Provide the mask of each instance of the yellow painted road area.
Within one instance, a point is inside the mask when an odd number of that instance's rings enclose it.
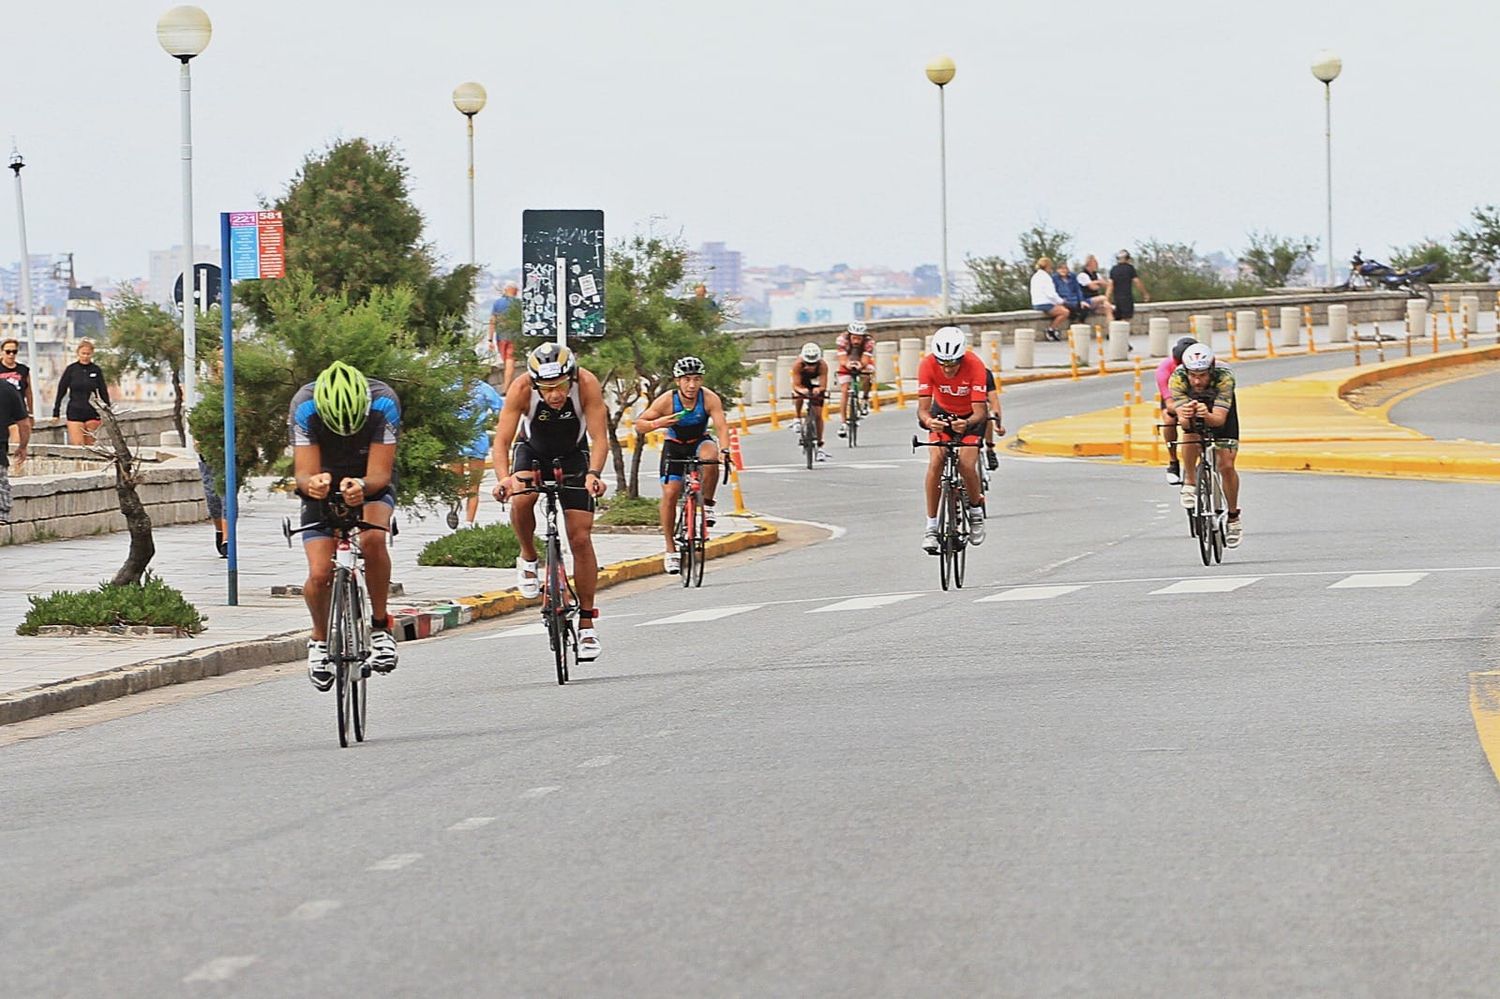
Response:
[[[1500,358],[1500,346],[1490,346],[1377,364],[1321,371],[1237,390],[1242,435],[1237,467],[1248,469],[1500,482],[1500,444],[1439,440],[1388,421],[1389,406],[1360,411],[1344,399],[1346,393],[1382,380],[1429,372]],[[1114,457],[1130,463],[1165,463],[1167,453],[1156,426],[1161,417],[1154,403],[1118,407],[1026,425],[1019,430],[1016,448],[1026,453],[1079,457]]]

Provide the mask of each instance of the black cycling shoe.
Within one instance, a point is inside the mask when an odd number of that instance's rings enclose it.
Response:
[[[989,471],[997,471],[999,465],[998,456],[995,448],[991,446],[987,448],[986,455],[986,464]]]

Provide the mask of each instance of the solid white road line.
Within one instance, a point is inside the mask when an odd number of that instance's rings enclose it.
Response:
[[[319,899],[302,903],[291,912],[286,918],[299,921],[312,921],[322,918],[342,906],[342,901],[327,899]]]
[[[708,622],[759,609],[763,604],[739,605],[690,611],[660,619],[639,623],[636,627],[641,627],[674,624],[684,624]]]
[[[1368,573],[1351,575],[1330,585],[1328,588],[1357,588],[1402,587],[1410,586],[1425,577],[1428,573],[1420,572],[1398,573]]]
[[[218,982],[227,981],[240,971],[256,962],[259,957],[254,955],[228,956],[216,958],[199,967],[184,978],[183,982]]]
[[[804,613],[827,613],[865,610],[877,608],[919,597],[924,594],[918,593],[905,593],[874,596],[855,597],[843,600],[836,603],[811,609]]]
[[[1151,595],[1164,595],[1198,593],[1220,593],[1233,591],[1258,581],[1262,577],[1209,577],[1205,578],[1182,580],[1165,587],[1151,591]]]
[[[366,871],[392,871],[401,869],[421,859],[422,853],[408,853],[392,855],[367,867]]]
[[[865,470],[888,469],[894,469],[898,467],[897,465],[880,463],[850,463],[840,467]]]
[[[546,634],[546,628],[544,623],[538,622],[509,629],[491,634],[477,636],[471,641],[483,641],[507,638],[539,635]]]
[[[1076,585],[1044,585],[1042,586],[1027,586],[1019,587],[981,598],[974,602],[996,602],[1041,600],[1054,598],[1086,588]]]
[[[467,831],[485,826],[496,821],[496,817],[471,817],[455,823],[448,827],[446,831],[453,832]]]
[[[540,798],[557,791],[561,790],[561,786],[553,785],[555,786],[541,786],[529,789],[518,796],[521,800],[527,800]]]
[[[599,768],[608,766],[620,758],[616,755],[605,755],[588,759],[577,764],[577,768]]]

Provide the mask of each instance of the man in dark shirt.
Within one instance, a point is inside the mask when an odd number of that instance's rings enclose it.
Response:
[[[18,446],[15,458],[19,466],[27,460],[31,426],[31,420],[20,393],[7,381],[0,378],[0,522],[9,522],[12,505],[12,494],[9,479],[9,461],[8,446],[9,428],[14,424],[18,429]]]
[[[1124,320],[1132,318],[1134,313],[1134,290],[1138,288],[1145,303],[1150,301],[1149,293],[1140,279],[1131,261],[1131,255],[1127,250],[1120,250],[1116,257],[1117,262],[1110,272],[1111,292],[1115,309],[1115,318]]]

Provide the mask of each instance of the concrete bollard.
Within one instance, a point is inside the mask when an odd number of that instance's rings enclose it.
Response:
[[[895,363],[898,345],[895,341],[882,341],[874,343],[875,370],[875,380],[880,383],[887,384],[893,383],[895,376]]]
[[[1148,349],[1152,357],[1164,357],[1170,352],[1170,319],[1165,317],[1152,317],[1148,322],[1149,335]]]
[[[1462,328],[1470,333],[1477,332],[1479,311],[1480,311],[1478,294],[1462,294],[1460,298],[1460,313]]]
[[[1129,338],[1131,327],[1130,320],[1114,320],[1109,323],[1106,358],[1112,361],[1122,361],[1127,359],[1130,348]]]
[[[1002,369],[1001,351],[1003,336],[1002,331],[992,330],[988,330],[980,332],[979,355],[989,370],[998,372]]]
[[[1237,310],[1235,314],[1235,334],[1236,350],[1241,351],[1252,351],[1256,349],[1257,343],[1257,317],[1254,310]]]
[[[1425,300],[1417,298],[1407,300],[1406,307],[1406,312],[1410,330],[1413,336],[1419,338],[1425,334],[1427,329],[1427,309]]]
[[[1075,324],[1070,327],[1070,333],[1073,338],[1075,350],[1080,366],[1087,368],[1091,360],[1092,328],[1086,324]]]
[[[1028,328],[1022,328],[1015,331],[1014,340],[1015,367],[1019,369],[1032,369],[1035,365],[1035,348],[1036,330]]]
[[[1214,319],[1213,314],[1193,314],[1192,319],[1193,325],[1196,331],[1194,335],[1199,342],[1213,349]]]
[[[775,396],[779,402],[788,402],[792,396],[791,370],[799,355],[779,355],[776,359],[775,382]]]
[[[1300,342],[1301,310],[1297,307],[1281,307],[1280,312],[1280,322],[1275,341],[1278,347],[1286,347],[1295,346]]]
[[[754,381],[753,389],[750,399],[753,404],[767,404],[770,400],[770,393],[771,379],[774,377],[777,363],[774,359],[763,358],[756,360],[758,374]]]
[[[1333,304],[1328,307],[1329,342],[1340,343],[1348,342],[1348,306],[1344,304]]]
[[[899,356],[900,360],[900,371],[904,382],[911,382],[914,386],[924,347],[924,339],[915,337],[905,337],[900,340]]]

